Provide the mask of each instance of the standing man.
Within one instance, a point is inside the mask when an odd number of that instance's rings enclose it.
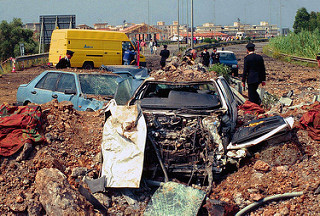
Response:
[[[73,51],[69,50],[67,50],[66,55],[65,57],[60,59],[56,66],[57,69],[61,69],[71,67],[70,60],[72,57],[74,53]]]
[[[134,56],[136,55],[135,50],[134,52],[133,47],[129,46],[129,47],[124,53],[123,60],[123,64],[126,65],[130,65],[133,60],[134,60]]]
[[[164,68],[166,63],[166,59],[170,56],[170,52],[171,51],[167,50],[167,45],[163,45],[164,49],[162,50],[161,50],[160,54],[161,58],[160,63],[161,67]]]
[[[151,38],[149,44],[150,52],[151,56],[153,54],[153,50],[154,44]]]
[[[248,43],[246,47],[248,55],[244,58],[244,67],[242,79],[243,84],[242,82],[243,87],[245,86],[245,82],[247,82],[248,86],[248,91],[249,101],[255,103],[259,105],[261,104],[261,100],[257,91],[259,84],[262,83],[262,86],[265,86],[266,75],[264,61],[261,55],[256,54],[254,53],[255,47],[256,46],[252,43]]]
[[[220,63],[219,62],[219,53],[217,53],[217,48],[215,47],[214,46],[213,51],[211,54],[211,58],[212,64]]]
[[[202,61],[203,65],[205,65],[207,67],[209,66],[210,60],[210,55],[208,51],[207,52],[207,48],[204,48],[203,52],[201,52],[200,56],[202,57]]]

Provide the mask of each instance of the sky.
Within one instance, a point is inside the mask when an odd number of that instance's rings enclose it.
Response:
[[[181,24],[186,24],[188,16],[188,23],[190,26],[190,10],[191,0],[69,0],[64,1],[52,0],[0,0],[0,21],[5,20],[9,22],[14,18],[21,18],[24,23],[39,22],[39,15],[76,15],[76,25],[82,24],[86,24],[93,27],[93,23],[108,23],[112,25],[120,25],[125,20],[130,23],[145,23],[154,25],[158,21],[163,21],[167,24],[172,24],[173,21],[178,19],[178,1],[180,6],[179,15],[179,20]],[[239,18],[241,23],[259,25],[260,21],[266,21],[284,28],[292,28],[296,13],[299,8],[305,7],[309,13],[312,11],[320,12],[320,0],[193,0],[194,10],[194,27],[209,22],[219,25],[232,25]]]

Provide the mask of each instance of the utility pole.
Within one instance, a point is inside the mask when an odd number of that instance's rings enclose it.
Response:
[[[191,0],[191,49],[195,48],[194,47],[193,34],[193,24],[194,26],[193,19],[193,0]]]
[[[178,8],[177,6],[178,10],[177,12],[178,18],[177,28],[178,42],[178,51],[180,51],[180,42],[179,37],[180,39],[179,30],[179,0],[178,1]]]
[[[186,39],[187,37],[186,42],[188,47],[188,39],[189,41],[188,36],[189,38],[188,32],[189,34],[189,28],[188,30],[189,26],[188,24],[189,20],[188,13],[189,12],[188,9],[189,11],[188,6],[188,0],[186,0],[186,30],[187,30],[186,34],[187,32],[186,36],[187,35]]]
[[[282,36],[282,0],[280,0],[280,16],[279,14],[280,18],[280,36]]]
[[[150,19],[149,5],[149,0],[148,1],[148,6],[147,4],[148,8],[148,22],[147,35],[147,39],[150,40],[150,39],[149,35],[150,37],[149,33]]]
[[[215,12],[215,0],[213,0],[213,25],[214,23],[213,27],[212,32],[213,30],[213,37],[211,38],[215,38],[215,29],[216,23],[216,19],[215,15],[216,17]]]

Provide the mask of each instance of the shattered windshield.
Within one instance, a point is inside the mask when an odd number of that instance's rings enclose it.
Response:
[[[153,83],[149,83],[145,89],[143,95],[139,96],[142,98],[137,98],[140,102],[142,107],[148,108],[160,108],[177,109],[182,108],[203,109],[207,109],[214,108],[220,105],[220,99],[217,91],[213,83],[184,84],[173,84]]]
[[[84,94],[99,95],[108,95],[113,96],[115,93],[117,88],[118,82],[118,76],[116,76],[108,74],[79,74],[79,78],[81,89]]]
[[[221,52],[220,54],[219,52],[220,59],[223,60],[236,60],[236,58],[234,54],[235,53],[225,53]]]

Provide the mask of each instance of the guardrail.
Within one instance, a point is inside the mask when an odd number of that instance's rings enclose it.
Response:
[[[317,64],[317,60],[316,59],[306,58],[294,56],[285,54],[280,54],[280,55],[291,58],[292,60],[305,62]]]
[[[318,64],[317,60],[315,59],[300,57],[287,54],[281,53],[276,54],[283,57],[286,57],[292,59],[290,60],[305,62],[314,64]],[[274,51],[270,49],[269,49],[268,48],[268,52],[272,53],[273,55]]]
[[[16,65],[16,69],[18,70],[22,70],[25,68],[29,68],[33,66],[37,66],[45,64],[49,61],[48,60],[49,53],[40,53],[42,54],[37,54],[25,56],[20,56],[15,58]]]
[[[197,51],[202,50],[205,48],[210,49],[216,47],[226,46],[231,45],[242,44],[246,44],[250,41],[248,40],[232,40],[234,41],[223,42],[208,44],[197,46],[194,47]],[[254,43],[261,42],[266,42],[269,40],[266,38],[262,38],[264,39],[255,39],[249,40]]]
[[[40,53],[42,54],[37,54],[24,56],[20,56],[15,58],[10,58],[6,60],[0,64],[0,73],[16,72],[16,70],[23,70],[24,68],[28,68],[33,66],[37,66],[46,64],[48,61],[48,59],[49,53]]]
[[[40,53],[42,54],[37,54],[25,56],[20,56],[15,58],[16,60],[16,62],[18,62],[32,60],[40,58],[48,58],[49,54],[50,53]]]

